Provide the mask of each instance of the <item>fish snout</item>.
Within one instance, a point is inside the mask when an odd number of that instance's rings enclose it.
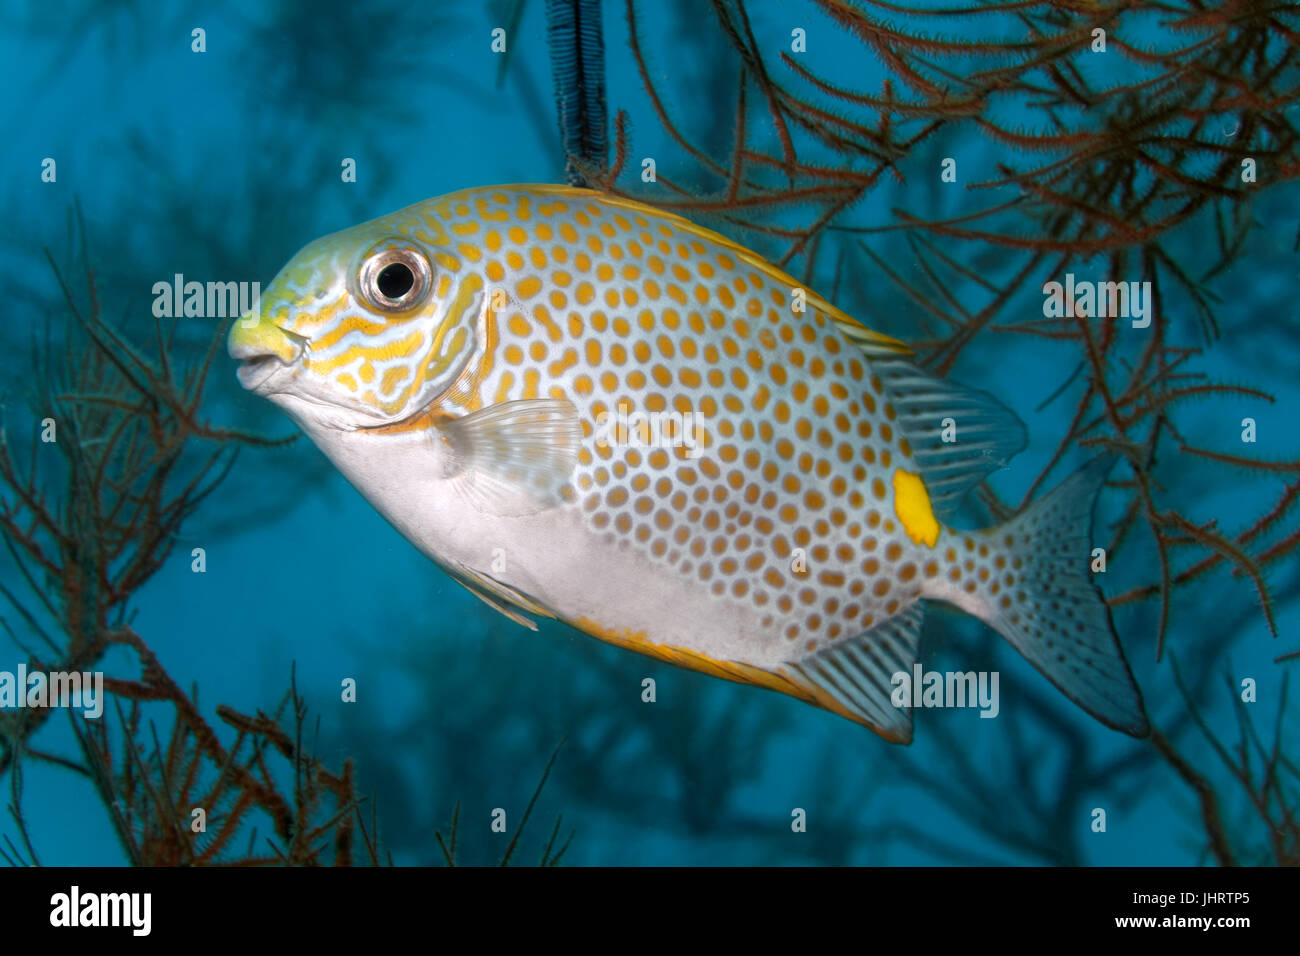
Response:
[[[227,342],[228,352],[231,357],[242,362],[236,374],[244,388],[255,391],[277,373],[295,363],[303,351],[300,337],[286,331],[264,317],[261,311],[256,309],[239,318],[230,330]]]

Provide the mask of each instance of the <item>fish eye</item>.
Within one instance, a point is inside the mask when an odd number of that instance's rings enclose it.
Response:
[[[406,311],[418,305],[426,298],[431,285],[431,266],[426,256],[411,244],[385,247],[367,258],[362,266],[359,278],[359,288],[367,303],[380,311],[391,312]]]

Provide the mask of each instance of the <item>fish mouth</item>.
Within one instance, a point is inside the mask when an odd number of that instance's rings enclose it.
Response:
[[[241,362],[236,375],[245,389],[261,395],[267,394],[284,372],[296,365],[306,349],[306,339],[266,320],[261,314],[250,314],[235,323],[228,334],[227,349],[231,357]]]
[[[258,392],[279,372],[290,367],[275,355],[263,354],[248,359],[242,362],[237,369],[236,375],[242,387],[253,392]]]

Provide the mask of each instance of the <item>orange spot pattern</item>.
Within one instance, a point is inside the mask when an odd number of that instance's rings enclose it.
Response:
[[[499,338],[494,353],[475,358],[487,371],[472,401],[484,404],[521,399],[565,398],[579,411],[584,439],[572,484],[589,528],[622,547],[634,548],[717,598],[758,608],[763,624],[788,644],[792,656],[860,633],[915,602],[926,583],[949,572],[939,551],[914,545],[893,519],[892,474],[897,467],[917,471],[883,386],[860,351],[821,310],[794,311],[796,281],[679,219],[594,196],[558,195],[487,189],[468,206],[442,209],[443,227],[455,233],[467,218],[477,222],[484,256],[476,265],[490,293],[503,288],[511,307],[495,316]],[[797,570],[794,549],[801,549],[806,570]],[[958,564],[958,583],[969,580]]]

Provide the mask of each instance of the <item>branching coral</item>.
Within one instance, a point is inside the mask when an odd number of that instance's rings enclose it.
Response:
[[[822,0],[817,5],[893,73],[876,96],[840,89],[785,52],[777,59],[758,47],[744,0],[713,0],[718,27],[736,53],[740,68],[732,155],[717,160],[692,143],[671,116],[641,47],[634,3],[626,0],[632,50],[652,112],[692,167],[687,176],[716,186],[692,191],[661,172],[655,203],[769,237],[783,266],[802,256],[805,278],[824,270],[818,258],[837,254],[834,284],[839,289],[846,237],[895,233],[905,237],[920,274],[911,281],[863,242],[854,244],[937,326],[931,336],[910,342],[930,369],[946,375],[970,343],[990,332],[1073,341],[1080,357],[1060,391],[1077,381],[1085,386],[1059,447],[1020,504],[1034,496],[1072,446],[1103,445],[1122,451],[1131,468],[1133,497],[1111,540],[1110,554],[1140,525],[1156,545],[1160,578],[1112,598],[1114,605],[1155,597],[1161,605],[1156,657],[1163,653],[1173,590],[1227,564],[1252,582],[1270,628],[1276,633],[1264,571],[1300,548],[1300,529],[1286,523],[1300,486],[1300,463],[1259,460],[1192,446],[1180,434],[1174,413],[1189,401],[1244,394],[1271,403],[1268,392],[1208,379],[1194,368],[1202,347],[1179,344],[1164,307],[1177,291],[1189,297],[1210,341],[1218,329],[1211,281],[1240,254],[1254,195],[1300,176],[1300,45],[1300,13],[1293,7],[1249,0],[1208,9],[1197,3],[1091,4],[1068,7],[1046,2],[973,4],[950,10],[920,10],[872,0],[861,6]],[[893,223],[864,226],[853,221],[850,209],[922,146],[951,129],[1007,147],[998,178],[969,187],[998,198],[958,216],[938,219],[895,207]],[[1149,336],[1120,336],[1115,318],[1094,319],[1074,308],[1060,319],[1009,319],[1017,291],[1102,255],[1112,276],[1151,282],[1156,309]],[[1274,502],[1239,534],[1192,521],[1163,501],[1157,469],[1172,470],[1182,455],[1210,459],[1283,481]],[[1168,247],[1173,230],[1205,211],[1215,216],[1216,257],[1197,278]],[[1080,66],[1099,30],[1106,31],[1111,52],[1134,77],[1128,82],[1097,82]],[[627,153],[626,116],[620,116],[613,165],[589,177],[615,192]],[[1159,14],[1173,42],[1150,50],[1125,37],[1141,32],[1140,17]],[[942,18],[970,17],[972,39],[935,37],[924,28]],[[996,118],[1009,105],[1019,105],[1044,119],[1039,130],[1011,129]],[[776,134],[772,151],[759,151],[750,140],[754,102]],[[974,266],[990,247],[1002,250],[1005,279],[990,279]],[[1001,518],[1015,510],[983,488],[989,512]],[[784,225],[790,208],[812,208],[799,225]],[[1203,554],[1180,568],[1175,550],[1200,549]],[[1235,128],[1227,139],[1220,125],[1229,118]],[[998,29],[1007,39],[983,39]]]
[[[236,736],[228,747],[197,705],[196,694],[181,690],[129,622],[132,597],[169,559],[183,524],[224,477],[240,445],[278,443],[209,424],[198,410],[217,341],[192,367],[176,368],[170,353],[171,330],[156,326],[150,356],[105,321],[84,242],[80,254],[84,285],[80,299],[61,269],[54,267],[71,323],[62,341],[47,343],[37,362],[32,408],[40,422],[24,464],[11,444],[9,431],[0,432],[0,532],[27,589],[23,595],[0,583],[0,592],[21,618],[25,635],[5,621],[5,629],[36,671],[89,671],[105,667],[111,648],[123,648],[140,669],[137,677],[106,676],[112,718],[72,718],[81,756],[69,758],[34,747],[30,741],[54,711],[44,707],[5,712],[0,739],[0,773],[11,775],[12,811],[26,842],[25,853],[11,846],[10,859],[37,858],[21,816],[22,762],[39,759],[89,777],[98,789],[127,858],[138,864],[353,862],[357,828],[371,863],[380,859],[373,826],[366,831],[349,761],[333,772],[303,749],[305,707],[294,689],[274,715],[247,716],[220,706],[216,715]],[[260,813],[274,835],[261,847],[250,824]],[[146,711],[165,713],[163,736]],[[289,734],[282,727],[284,704],[292,704]],[[248,847],[236,844],[248,832]]]
[[[860,59],[885,71],[878,92],[857,91],[824,70],[827,60],[761,44],[746,0],[713,0],[714,27],[735,54],[734,143],[728,156],[709,152],[674,113],[644,43],[641,25],[650,8],[624,0],[630,43],[651,118],[675,149],[671,161],[662,157],[655,187],[622,185],[631,147],[629,111],[617,113],[612,161],[585,171],[589,181],[753,238],[770,258],[861,316],[861,290],[853,288],[853,261],[870,263],[909,305],[920,329],[882,328],[907,338],[926,368],[947,376],[973,345],[995,349],[1009,338],[1044,341],[1074,351],[1047,403],[1074,398],[1065,433],[1019,503],[1004,500],[985,484],[978,493],[988,517],[1004,519],[1037,495],[1073,450],[1101,445],[1122,453],[1128,473],[1112,482],[1126,504],[1109,531],[1107,558],[1131,554],[1155,574],[1108,599],[1113,607],[1156,601],[1154,657],[1161,661],[1177,618],[1174,593],[1222,568],[1249,585],[1269,631],[1278,634],[1269,572],[1300,552],[1294,505],[1300,493],[1300,462],[1234,454],[1189,436],[1187,407],[1206,399],[1274,402],[1268,389],[1207,376],[1201,362],[1221,334],[1219,299],[1214,287],[1246,253],[1259,198],[1300,177],[1300,9],[1267,1],[1061,4],[1039,0],[961,4],[927,9],[875,0],[816,0],[814,7],[860,43]],[[1113,315],[1098,317],[1072,301],[1059,317],[1023,315],[1024,292],[1069,270],[1151,284],[1152,322],[1137,335]],[[1176,479],[1199,462],[1215,462],[1275,488],[1238,530],[1189,516]],[[939,175],[939,158],[957,142],[993,155],[997,175],[947,192],[948,208],[923,181],[881,221],[864,222],[856,210],[872,192]],[[1060,861],[1056,822],[1046,820],[1034,846],[1019,851]],[[1185,768],[1166,725],[1157,752],[1181,774]],[[807,9],[782,9],[783,36],[809,18]],[[1187,256],[1189,228],[1201,230],[1198,259]],[[1178,314],[1194,315],[1199,335],[1190,338]],[[1131,769],[1141,750],[1119,758]],[[1275,836],[1291,824],[1274,818]]]
[[[515,855],[538,800],[549,778],[564,741],[562,741],[554,750],[532,795],[498,863],[502,867],[508,866]],[[562,813],[557,818],[549,836],[542,849],[537,866],[546,867],[559,865],[571,845],[574,834],[572,830],[562,843],[558,843],[563,821]],[[457,840],[460,828],[460,804],[456,803],[447,838],[439,831],[435,831],[435,838],[447,867],[453,867],[464,864],[457,862]]]
[[[352,759],[331,769],[303,739],[308,711],[294,681],[276,709],[249,715],[220,704],[212,721],[198,705],[198,689],[182,690],[131,622],[133,597],[170,558],[182,526],[226,475],[240,446],[285,444],[208,423],[199,410],[219,334],[200,360],[182,369],[173,362],[173,329],[155,325],[150,354],[105,320],[83,239],[80,298],[63,270],[53,265],[70,322],[57,326],[63,339],[47,342],[36,365],[31,402],[38,426],[24,462],[13,448],[8,429],[0,432],[0,532],[26,587],[23,594],[0,582],[0,593],[21,618],[21,629],[0,618],[8,636],[26,654],[30,671],[106,671],[107,712],[96,719],[69,713],[79,752],[74,758],[34,746],[33,739],[54,710],[34,707],[0,712],[0,775],[9,774],[12,814],[22,846],[7,838],[0,857],[13,865],[41,860],[22,813],[23,766],[38,760],[91,780],[126,856],[135,865],[339,865],[392,863],[380,837],[376,811],[359,797]],[[556,758],[554,753],[501,861],[509,864]],[[559,819],[539,858],[543,866],[561,863],[572,835],[561,844]],[[446,862],[457,862],[454,819]]]
[[[1230,675],[1226,681],[1228,692],[1233,699],[1238,741],[1227,745],[1211,728],[1193,694],[1189,692],[1175,662],[1174,669],[1180,691],[1196,725],[1243,798],[1247,819],[1235,827],[1226,822],[1220,796],[1207,776],[1198,771],[1168,738],[1156,733],[1154,742],[1164,757],[1196,794],[1206,838],[1205,850],[1221,865],[1300,865],[1300,767],[1287,752],[1283,722],[1286,711],[1289,674],[1283,678],[1280,706],[1271,741],[1263,740],[1247,707],[1237,694]]]
[[[350,865],[354,860],[356,831],[361,830],[363,859],[372,864],[380,863],[373,816],[368,830],[356,795],[352,761],[346,760],[336,775],[303,748],[306,707],[294,685],[274,714],[245,715],[223,705],[217,708],[217,716],[237,733],[228,749],[198,710],[194,694],[186,694],[170,679],[140,636],[127,627],[109,637],[133,650],[142,669],[140,680],[109,678],[105,686],[115,699],[118,745],[106,722],[72,718],[93,779],[131,862],[137,865],[270,864],[315,865]],[[165,745],[160,741],[153,721],[144,736],[144,705],[153,702],[171,705],[171,733]],[[260,846],[255,820],[261,816],[273,834]],[[285,706],[291,707],[292,736],[282,728]],[[246,834],[247,846],[235,845]]]

